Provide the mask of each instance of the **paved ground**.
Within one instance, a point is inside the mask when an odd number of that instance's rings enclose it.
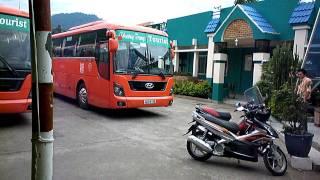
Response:
[[[167,108],[152,108],[122,111],[112,111],[97,109],[86,111],[80,109],[71,101],[60,97],[55,98],[54,115],[55,140],[54,145],[54,179],[58,180],[89,179],[131,179],[135,180],[148,179],[170,180],[175,179],[191,180],[200,179],[210,180],[214,179],[265,180],[269,179],[306,180],[319,179],[320,173],[314,172],[301,172],[289,168],[285,176],[281,177],[272,177],[264,166],[262,161],[255,163],[241,161],[238,165],[236,160],[225,158],[213,158],[204,163],[193,160],[188,154],[185,147],[186,137],[181,135],[187,130],[193,108],[197,101],[179,98],[175,98],[174,106]],[[25,114],[17,116],[0,116],[0,180],[15,180],[30,179],[31,152],[31,114]],[[234,109],[229,105],[216,105],[208,103],[216,108],[231,111]],[[241,114],[232,114],[235,119]]]

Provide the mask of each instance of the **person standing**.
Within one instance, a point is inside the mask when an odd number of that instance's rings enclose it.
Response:
[[[308,102],[306,101],[310,100],[311,96],[312,85],[312,81],[311,79],[307,77],[307,73],[306,70],[302,69],[299,69],[296,74],[299,79],[296,89],[296,93],[302,98],[304,102]]]

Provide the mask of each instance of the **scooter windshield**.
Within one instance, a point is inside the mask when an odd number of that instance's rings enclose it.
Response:
[[[264,104],[263,98],[258,87],[256,86],[254,86],[250,88],[245,91],[244,94],[247,100],[247,102],[252,103],[256,105],[259,105]]]

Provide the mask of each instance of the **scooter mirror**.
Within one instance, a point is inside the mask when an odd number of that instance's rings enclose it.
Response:
[[[237,107],[240,107],[241,106],[240,102],[238,102],[234,105]]]

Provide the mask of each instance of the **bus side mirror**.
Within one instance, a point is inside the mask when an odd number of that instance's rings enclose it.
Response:
[[[109,51],[112,52],[116,52],[118,48],[119,44],[118,45],[118,40],[116,38],[116,34],[114,30],[110,30],[106,32],[106,37],[107,35],[108,41]]]
[[[117,39],[114,39],[110,38],[109,41],[109,51],[112,52],[116,52],[118,48],[119,44]]]

